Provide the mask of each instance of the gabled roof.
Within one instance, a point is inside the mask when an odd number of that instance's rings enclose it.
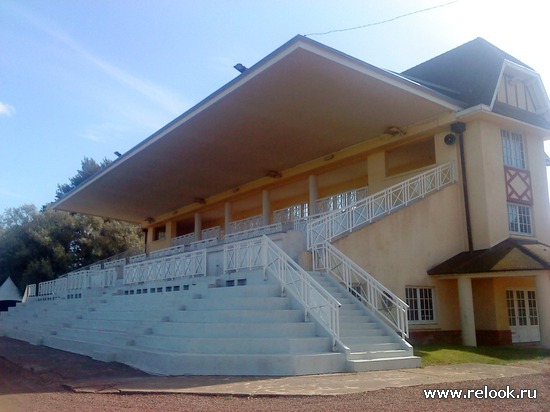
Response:
[[[21,295],[18,289],[9,276],[0,287],[0,301],[21,301]]]
[[[434,267],[428,271],[428,275],[478,274],[482,273],[519,271],[550,270],[550,246],[534,240],[528,240],[509,238],[488,249],[469,252],[463,252]]]
[[[532,70],[529,66],[493,45],[482,38],[477,38],[471,41],[405,71],[400,74],[404,76],[439,91],[448,96],[465,102],[469,107],[481,104],[491,106],[503,64],[507,60]]]

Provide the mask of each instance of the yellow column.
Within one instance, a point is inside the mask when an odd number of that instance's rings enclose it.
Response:
[[[229,232],[229,226],[231,222],[232,216],[231,204],[230,202],[226,202],[225,205],[225,233],[228,234]]]
[[[268,190],[263,190],[262,193],[262,207],[263,225],[266,226],[270,224],[271,222],[271,206],[269,192]]]
[[[312,215],[316,213],[315,208],[315,203],[318,199],[318,180],[316,175],[310,175],[309,178],[309,214]]]
[[[201,237],[202,227],[202,221],[201,216],[199,212],[196,212],[194,216],[194,226],[195,240],[197,241],[201,240],[202,236]]]
[[[471,278],[463,277],[458,277],[458,284],[459,300],[462,330],[462,343],[466,346],[477,346],[475,324],[474,310],[472,288]]]

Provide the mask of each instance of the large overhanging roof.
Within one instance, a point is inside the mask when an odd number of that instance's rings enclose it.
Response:
[[[193,203],[198,198],[207,198],[263,177],[270,170],[281,171],[323,156],[380,135],[389,126],[407,126],[460,108],[456,102],[400,76],[365,63],[306,38],[297,36],[216,92],[122,156],[107,168],[56,203],[56,209],[138,222],[149,216],[158,216]]]

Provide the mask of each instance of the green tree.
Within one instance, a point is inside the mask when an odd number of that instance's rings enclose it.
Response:
[[[134,250],[141,247],[140,231],[138,226],[114,220],[54,210],[50,205],[45,205],[40,211],[33,205],[24,205],[17,208],[10,208],[0,215],[0,284],[9,275],[22,292],[26,285],[54,279],[61,275],[129,250]],[[59,185],[56,194],[57,199],[109,165],[110,161],[104,159],[100,165],[92,159],[84,158],[81,168],[73,178],[69,178],[70,184]]]
[[[77,174],[69,179],[70,183],[58,184],[55,198],[58,200],[62,198],[66,194],[81,184],[88,179],[92,177],[108,166],[113,162],[105,157],[99,165],[93,158],[84,157],[81,163],[81,169],[77,171]]]

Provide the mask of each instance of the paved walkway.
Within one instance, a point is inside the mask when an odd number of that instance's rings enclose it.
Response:
[[[118,363],[106,363],[93,360],[87,357],[34,345],[0,336],[0,357],[31,371],[48,376],[54,376],[65,386],[77,392],[110,393],[177,393],[246,396],[276,395],[280,396],[323,395],[327,396],[375,391],[380,389],[455,382],[494,378],[511,377],[540,373],[540,370],[519,366],[508,366],[477,364],[464,364],[401,370],[290,377],[252,377],[196,376],[164,377],[152,376]]]

